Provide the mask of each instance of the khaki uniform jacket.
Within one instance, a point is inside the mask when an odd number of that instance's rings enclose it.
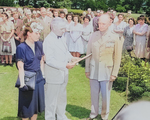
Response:
[[[117,76],[120,66],[121,61],[122,49],[123,41],[119,39],[119,36],[115,33],[112,32],[108,30],[102,37],[99,30],[93,33],[89,41],[87,51],[87,55],[91,53],[92,53],[92,56],[86,59],[86,63],[85,72],[90,72],[90,79],[95,79],[100,81],[104,81],[100,78],[103,76],[105,77],[102,78],[110,78],[111,75],[116,76]],[[105,76],[104,75],[105,73]]]

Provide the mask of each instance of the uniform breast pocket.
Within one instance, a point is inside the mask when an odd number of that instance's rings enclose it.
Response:
[[[108,53],[113,53],[114,49],[114,43],[112,42],[110,42],[106,44],[105,48],[105,52]]]

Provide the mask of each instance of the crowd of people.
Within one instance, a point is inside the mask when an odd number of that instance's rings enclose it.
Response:
[[[1,63],[6,65],[10,64],[12,67],[12,56],[15,54],[16,48],[19,44],[25,40],[23,36],[23,26],[24,26],[29,22],[34,20],[38,21],[43,25],[44,29],[41,34],[40,39],[40,41],[44,41],[44,40],[49,33],[50,31],[50,24],[53,18],[58,17],[60,17],[65,20],[67,24],[66,27],[66,33],[65,31],[66,42],[69,50],[73,56],[78,57],[82,54],[86,53],[87,46],[90,36],[93,32],[98,31],[98,21],[99,17],[105,12],[102,10],[97,10],[96,13],[92,12],[90,8],[80,16],[74,15],[71,13],[68,14],[67,9],[63,9],[62,11],[55,10],[51,11],[51,9],[41,8],[41,9],[36,11],[36,10],[31,11],[30,9],[24,8],[25,9],[19,8],[1,8],[0,11],[0,24],[1,28],[0,47]],[[145,53],[146,41],[147,37],[146,32],[148,35],[148,26],[145,22],[145,17],[142,15],[138,17],[136,21],[132,18],[130,18],[131,12],[130,10],[126,16],[125,15],[121,13],[117,15],[116,11],[111,10],[107,12],[110,16],[111,20],[111,24],[109,28],[111,31],[116,33],[121,37],[119,38],[123,38],[124,42],[123,50],[128,50],[128,51],[132,50],[133,46],[133,43],[135,46],[134,38],[136,42],[137,43],[135,47],[135,53],[138,58],[145,58]],[[6,50],[9,49],[9,51]]]
[[[117,15],[116,11],[111,10],[106,13],[102,10],[97,10],[95,15],[89,7],[86,13],[84,11],[82,16],[75,15],[67,12],[67,8],[60,11],[48,9],[42,7],[39,11],[27,9],[15,8],[0,8],[0,59],[2,64],[8,65],[12,65],[12,58],[15,57],[19,74],[20,82],[19,93],[18,116],[25,120],[29,118],[32,120],[36,120],[38,112],[43,112],[45,109],[45,120],[55,120],[55,116],[59,120],[68,120],[65,114],[66,105],[67,103],[66,92],[66,88],[68,80],[68,69],[72,69],[76,65],[75,61],[79,61],[82,54],[93,54],[86,61],[85,73],[86,77],[90,79],[91,93],[91,112],[90,117],[86,120],[91,120],[97,117],[99,113],[99,95],[101,92],[102,101],[101,116],[103,120],[108,120],[110,99],[110,94],[113,81],[116,79],[120,65],[122,52],[128,51],[128,52],[132,51],[135,44],[135,53],[136,57],[144,59],[145,57],[145,49],[150,47],[150,43],[149,41],[146,47],[146,40],[148,40],[148,26],[145,22],[145,18],[142,14],[135,22],[134,18],[130,18],[131,11],[129,11],[126,17],[121,12]],[[30,91],[24,81],[25,71],[35,72],[35,90]]]

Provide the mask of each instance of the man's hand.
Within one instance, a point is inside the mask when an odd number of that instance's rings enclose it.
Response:
[[[90,78],[90,72],[86,72],[85,74],[88,79]]]
[[[116,76],[111,75],[110,80],[111,81],[113,82],[114,80],[115,82]]]
[[[66,66],[67,69],[71,69],[76,65],[73,63],[68,63]]]
[[[149,52],[150,50],[149,46],[147,49],[147,52]]]

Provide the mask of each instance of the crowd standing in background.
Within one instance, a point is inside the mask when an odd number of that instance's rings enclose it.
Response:
[[[0,39],[0,55],[1,55],[0,59],[1,63],[6,65],[10,64],[12,67],[12,57],[15,58],[15,52],[14,52],[17,46],[21,43],[25,41],[25,39],[23,36],[23,28],[27,23],[32,21],[35,20],[41,23],[44,28],[40,36],[40,41],[44,41],[44,40],[51,30],[50,25],[53,18],[59,17],[63,19],[67,22],[66,30],[65,34],[64,34],[67,40],[66,41],[69,50],[73,56],[80,57],[81,55],[86,53],[86,49],[88,41],[92,32],[98,31],[98,23],[99,17],[105,12],[102,10],[97,10],[94,15],[94,11],[93,13],[89,7],[87,11],[88,12],[84,11],[82,16],[73,15],[72,13],[68,13],[67,9],[64,9],[60,11],[56,9],[54,10],[49,9],[51,8],[45,8],[43,7],[38,10],[35,10],[31,11],[31,10],[27,8],[21,9],[23,8],[0,8],[0,32],[1,30]],[[135,38],[136,41],[135,50],[136,57],[144,59],[145,55],[146,41],[148,37],[147,35],[148,31],[148,25],[143,22],[145,22],[145,18],[143,15],[138,17],[136,21],[132,18],[135,21],[133,26],[131,28],[131,26],[128,20],[129,20],[131,13],[131,11],[128,12],[126,16],[122,13],[117,14],[115,10],[111,10],[106,12],[110,15],[110,18],[112,22],[109,28],[111,31],[117,33],[122,41],[123,39],[124,45],[123,50],[127,50],[128,52],[129,45],[131,49]],[[7,28],[10,33],[11,30],[10,36],[7,34],[8,37],[11,38],[11,45],[7,44],[8,48],[10,47],[11,53],[7,53],[2,51],[3,45],[4,44],[6,45],[6,41],[10,41],[6,37],[4,42],[3,37],[5,35],[4,28]],[[132,33],[129,33],[129,25],[130,27],[130,32]],[[11,26],[11,28],[10,28],[6,26]],[[5,15],[6,17],[8,19],[5,19]],[[14,42],[15,40],[15,44],[14,46]],[[131,38],[128,37],[130,36]],[[128,40],[131,39],[133,40]]]
[[[19,68],[19,76],[21,81],[21,85],[19,91],[19,103],[18,116],[26,120],[27,118],[31,118],[31,120],[36,120],[38,112],[42,112],[46,107],[45,119],[50,120],[48,119],[55,120],[55,116],[59,120],[69,120],[65,115],[66,103],[66,88],[68,80],[68,69],[74,68],[75,64],[69,63],[74,61],[73,58],[77,61],[82,54],[88,54],[92,53],[92,59],[87,59],[86,64],[86,77],[90,79],[91,91],[91,98],[92,104],[90,117],[86,120],[93,120],[99,113],[99,97],[102,97],[100,108],[102,105],[101,114],[103,120],[108,120],[110,99],[110,94],[113,81],[116,79],[118,73],[121,60],[121,53],[130,52],[135,48],[134,52],[137,58],[145,59],[145,51],[150,51],[150,41],[148,25],[145,22],[145,18],[142,14],[136,21],[130,17],[131,11],[128,12],[127,17],[122,13],[117,14],[114,10],[107,11],[105,14],[103,10],[97,10],[95,14],[89,7],[87,11],[84,11],[82,16],[74,15],[72,13],[68,13],[67,8],[60,11],[42,7],[38,10],[31,10],[27,8],[0,8],[0,60],[1,64],[13,66],[12,61],[16,59],[18,70]],[[23,81],[24,71],[36,72],[36,89],[30,93],[27,87]],[[44,74],[43,65],[45,61],[45,72]],[[45,79],[46,79],[45,92],[44,89]],[[28,109],[23,107],[28,105]],[[146,44],[146,40],[148,41],[148,45]],[[96,72],[100,70],[100,74]],[[24,91],[28,91],[25,95]],[[114,62],[112,58],[115,58]]]

